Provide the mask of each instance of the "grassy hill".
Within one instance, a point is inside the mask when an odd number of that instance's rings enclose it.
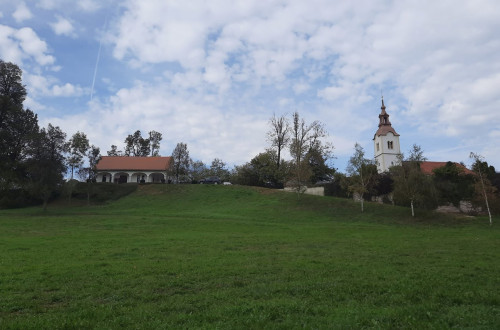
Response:
[[[87,207],[52,206],[46,214],[38,208],[0,211],[0,328],[252,328],[431,328],[464,327],[492,329],[500,327],[500,241],[498,217],[490,228],[485,218],[453,217],[420,211],[417,218],[410,218],[408,209],[368,203],[364,214],[353,201],[328,197],[302,196],[299,201],[295,194],[250,187],[197,185],[144,185],[130,195],[109,204]]]

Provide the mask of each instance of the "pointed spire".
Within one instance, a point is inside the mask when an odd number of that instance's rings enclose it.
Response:
[[[382,104],[381,108],[383,115],[385,112],[386,106],[385,108],[383,96],[382,94]]]

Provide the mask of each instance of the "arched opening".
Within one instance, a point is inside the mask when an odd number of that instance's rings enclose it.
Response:
[[[101,182],[105,183],[106,182],[112,182],[111,174],[108,172],[104,172],[99,174],[98,181]]]
[[[153,173],[148,177],[150,178],[149,182],[156,183],[161,183],[165,182],[165,178],[164,174],[160,173]]]
[[[148,182],[146,173],[141,172],[136,172],[138,173],[133,173],[131,177],[131,182],[143,183]]]
[[[113,182],[116,183],[127,183],[128,181],[129,176],[128,173],[123,172],[119,172],[114,175]]]

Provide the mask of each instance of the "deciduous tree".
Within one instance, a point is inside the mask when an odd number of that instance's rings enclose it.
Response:
[[[150,155],[150,139],[144,139],[141,134],[140,130],[137,130],[134,134],[128,135],[124,142],[125,144],[125,156],[145,157]]]
[[[162,134],[153,130],[149,132],[149,140],[150,146],[151,156],[159,156],[160,142],[162,139]]]
[[[271,127],[268,133],[267,132],[268,139],[271,143],[271,147],[275,150],[277,155],[276,160],[276,168],[279,169],[281,160],[281,153],[288,145],[290,141],[290,132],[291,130],[286,115],[282,115],[278,117],[273,113],[273,117],[270,119],[269,123]]]
[[[30,191],[41,198],[43,202],[43,209],[46,209],[49,198],[60,188],[63,181],[63,175],[66,170],[64,154],[69,151],[69,145],[66,141],[66,135],[59,127],[55,127],[49,124],[47,129],[42,128],[37,137],[30,146],[28,164],[28,174],[30,181]]]
[[[420,169],[420,163],[426,160],[420,146],[414,144],[409,153],[409,157],[405,160],[403,154],[398,155],[398,164],[391,167],[390,172],[394,181],[394,192],[393,190],[394,200],[400,204],[408,202],[410,203],[412,216],[415,216],[414,208],[415,204],[423,205],[429,203],[424,203],[425,199],[433,199],[434,191],[434,187],[432,179],[424,174]]]
[[[70,154],[67,160],[68,165],[71,169],[71,179],[73,179],[74,173],[74,168],[80,168],[83,164],[85,155],[90,147],[89,145],[89,141],[85,133],[77,131],[72,137],[69,142],[69,146]]]
[[[376,166],[372,160],[365,158],[365,153],[363,148],[357,142],[355,145],[355,153],[350,159],[346,170],[350,177],[351,182],[350,183],[349,190],[359,195],[361,204],[361,211],[364,212],[364,194],[368,191],[368,187],[371,183],[376,174]]]
[[[171,162],[169,168],[171,174],[176,177],[176,182],[178,183],[180,182],[179,178],[181,178],[189,173],[189,168],[191,161],[187,147],[187,144],[180,142],[176,146],[172,153]]]
[[[474,161],[475,159],[475,165],[477,166],[473,166],[473,169],[477,171],[478,179],[481,186],[481,189],[483,194],[484,200],[487,210],[489,217],[489,222],[491,226],[492,224],[492,217],[489,205],[488,196],[487,192],[489,187],[487,180],[484,176],[484,172],[480,169],[482,168],[481,163],[482,162],[484,158],[480,155],[476,153],[472,152],[470,154],[470,159],[471,157]]]
[[[290,153],[293,159],[293,169],[291,173],[293,185],[298,195],[305,190],[304,188],[311,176],[311,172],[310,168],[306,162],[304,162],[305,155],[310,148],[310,144],[314,137],[313,133],[319,131],[320,122],[315,121],[308,125],[305,120],[300,117],[298,112],[294,112],[291,132]]]

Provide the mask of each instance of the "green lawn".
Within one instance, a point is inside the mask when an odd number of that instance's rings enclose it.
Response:
[[[79,328],[333,328],[500,328],[500,252],[499,217],[490,227],[486,218],[455,218],[417,210],[418,218],[411,218],[409,209],[369,203],[361,214],[359,205],[348,200],[304,195],[299,201],[295,194],[237,186],[181,185],[140,186],[135,193],[106,205],[69,207],[52,205],[45,214],[38,208],[0,211],[0,328],[36,329]]]

